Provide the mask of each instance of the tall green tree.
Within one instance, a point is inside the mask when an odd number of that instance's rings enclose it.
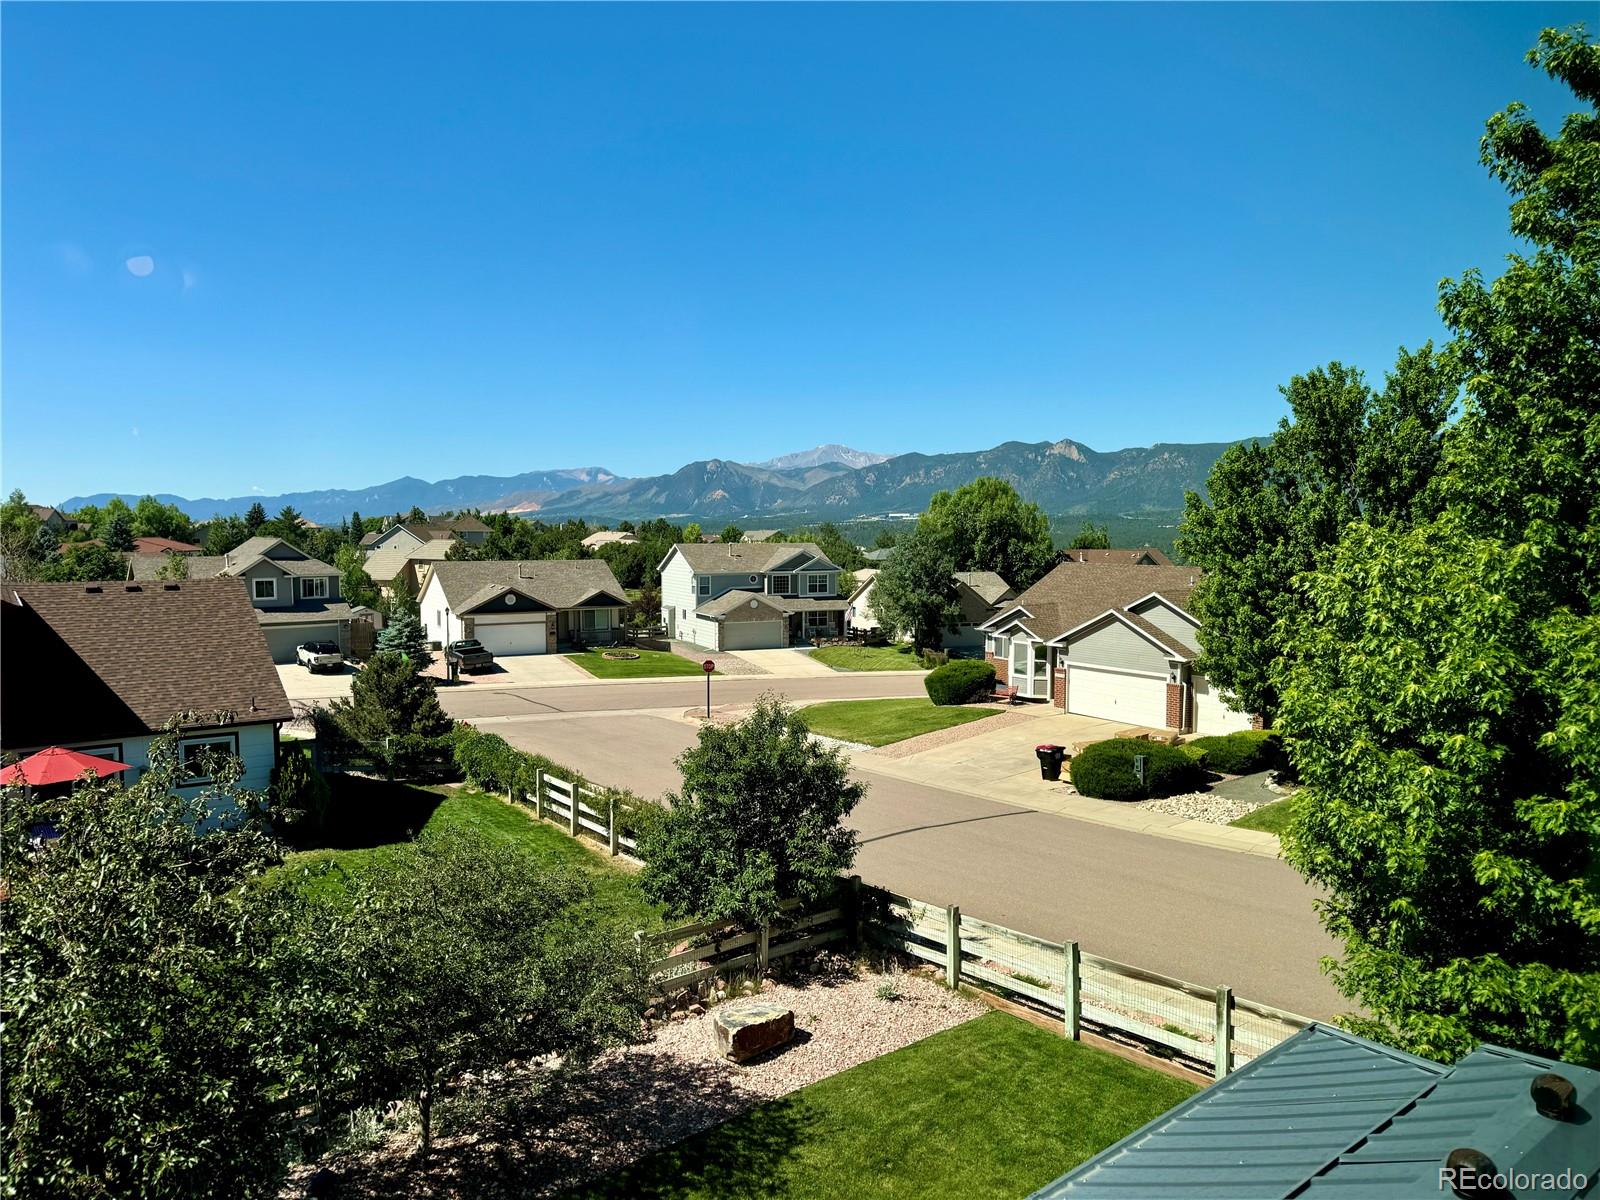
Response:
[[[948,549],[958,571],[988,570],[996,572],[1019,592],[1032,585],[1050,569],[1054,555],[1048,520],[1038,505],[1023,499],[1011,485],[997,478],[984,477],[932,497],[927,512],[919,519],[918,529],[927,532]]]
[[[1347,526],[1337,546],[1298,585],[1301,604],[1286,617],[1275,681],[1282,694],[1281,724],[1306,789],[1300,817],[1284,841],[1287,858],[1328,893],[1322,916],[1344,948],[1333,977],[1371,1015],[1352,1024],[1404,1047],[1449,1061],[1483,1039],[1592,1064],[1600,1062],[1600,615],[1600,428],[1594,406],[1600,387],[1600,119],[1600,50],[1584,35],[1546,30],[1529,58],[1588,104],[1549,136],[1516,104],[1489,121],[1482,160],[1512,194],[1511,229],[1532,245],[1490,286],[1473,271],[1442,287],[1441,309],[1467,382],[1461,418],[1446,434],[1442,467],[1424,499],[1441,510],[1412,526],[1365,517]]]
[[[1304,606],[1294,578],[1317,565],[1357,517],[1381,524],[1408,524],[1424,510],[1440,457],[1442,434],[1461,376],[1452,352],[1435,353],[1430,343],[1414,353],[1402,349],[1382,393],[1373,391],[1359,370],[1335,362],[1295,377],[1281,390],[1291,410],[1269,442],[1242,442],[1226,449],[1208,476],[1206,497],[1190,492],[1176,545],[1180,554],[1204,572],[1191,597],[1191,608],[1200,619],[1201,668],[1209,680],[1234,696],[1241,709],[1271,718],[1280,705],[1272,669],[1279,653],[1278,625]]]
[[[120,552],[127,552],[133,550],[133,520],[125,504],[122,509],[110,511],[105,519],[100,537],[107,549]]]
[[[261,503],[257,501],[250,505],[243,519],[248,538],[256,536],[267,523],[267,516]]]
[[[780,701],[766,695],[747,718],[732,726],[704,725],[697,745],[679,757],[683,786],[641,824],[638,846],[646,864],[639,880],[646,893],[676,915],[712,920],[734,919],[754,925],[775,918],[783,900],[817,901],[830,894],[857,854],[856,836],[843,822],[865,794],[866,786],[851,778],[844,754],[813,742],[804,721]]]
[[[135,537],[156,537],[188,542],[193,540],[194,533],[192,520],[176,505],[163,503],[151,495],[146,495],[137,502],[132,513],[133,533]]]
[[[365,568],[365,554],[355,544],[347,543],[337,549],[333,562],[340,574],[340,597],[351,605],[374,607],[378,600],[378,590]]]
[[[726,544],[740,542],[743,536],[743,531],[735,524],[731,523],[724,528],[719,536],[719,541]]]
[[[350,697],[333,700],[322,720],[322,728],[358,749],[362,755],[380,764],[390,778],[412,778],[428,772],[446,753],[445,738],[453,725],[439,703],[432,680],[419,675],[416,666],[403,654],[380,648],[353,679]]]
[[[893,555],[884,564],[875,578],[871,601],[873,615],[886,631],[902,633],[910,637],[917,650],[941,648],[945,634],[957,631],[961,617],[954,574],[958,570],[956,558],[942,539],[920,525],[901,537]]]
[[[14,489],[0,510],[0,569],[9,580],[24,582],[45,576],[50,559],[43,551],[39,536],[43,526],[21,489]]]
[[[1067,549],[1110,549],[1111,545],[1108,529],[1105,525],[1098,525],[1086,520],[1081,523],[1078,530],[1068,543]]]
[[[400,612],[387,622],[376,638],[377,650],[400,655],[407,660],[414,671],[421,671],[429,665],[431,657],[427,647],[427,637],[419,618],[414,612]]]
[[[349,520],[347,535],[350,541],[354,544],[359,545],[366,532],[365,522],[358,510],[353,510]]]

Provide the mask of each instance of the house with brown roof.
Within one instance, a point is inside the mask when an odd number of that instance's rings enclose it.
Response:
[[[1198,620],[1186,606],[1199,574],[1192,568],[1170,565],[1139,565],[1132,561],[1064,561],[983,624],[987,656],[1001,680],[1017,687],[1022,697],[1045,700],[1069,712],[1151,729],[1203,734],[1223,733],[1252,727],[1251,715],[1236,712],[1193,666],[1198,654]]]
[[[395,587],[402,581],[409,586],[411,595],[418,595],[432,566],[445,560],[456,542],[448,538],[435,538],[418,545],[407,539],[398,539],[369,554],[364,565],[368,575],[383,594],[390,595]]]
[[[662,623],[669,636],[711,650],[741,650],[779,648],[842,634],[850,600],[839,591],[840,570],[815,543],[687,543],[675,545],[658,566],[662,597]]]
[[[43,505],[29,505],[30,509],[43,526],[49,528],[59,536],[73,527],[73,523],[66,516],[53,506]]]
[[[63,746],[130,764],[129,782],[148,767],[150,741],[176,717],[181,717],[179,752],[184,762],[197,762],[202,749],[225,750],[244,763],[243,787],[265,789],[276,762],[279,725],[293,716],[246,591],[230,578],[185,581],[6,584],[0,596],[0,635],[5,647],[5,670],[0,675],[0,749],[22,755],[50,746]],[[201,788],[209,781],[197,773],[183,786]]]
[[[421,522],[399,522],[374,535],[364,535],[360,545],[370,553],[375,553],[386,548],[402,546],[417,547],[434,540],[460,540],[474,546],[480,545],[487,539],[490,529],[483,521],[471,515],[451,518],[434,518]]]
[[[428,641],[448,645],[451,641],[475,638],[497,656],[552,653],[581,644],[612,644],[619,639],[628,598],[606,562],[598,559],[566,560],[449,560],[433,564],[418,602]]]
[[[1072,561],[1092,563],[1106,563],[1149,566],[1167,566],[1174,565],[1166,553],[1155,547],[1149,545],[1135,548],[1083,549],[1079,548],[1062,550],[1057,561]]]
[[[953,577],[957,604],[961,612],[960,623],[954,631],[945,631],[941,648],[959,652],[983,649],[986,643],[986,635],[982,626],[1015,596],[1014,589],[998,574],[991,571],[956,572]],[[847,613],[848,627],[854,631],[869,632],[880,628],[881,624],[872,608],[872,599],[878,568],[867,568],[854,573],[858,585],[849,598]]]
[[[146,536],[133,538],[133,554],[176,554],[185,556],[201,554],[202,546],[169,538]]]

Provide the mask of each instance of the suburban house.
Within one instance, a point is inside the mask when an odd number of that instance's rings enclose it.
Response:
[[[7,584],[0,597],[0,637],[5,644],[6,668],[0,676],[0,749],[21,755],[58,745],[132,765],[122,777],[131,783],[149,764],[149,742],[177,715],[186,713],[178,753],[187,762],[202,748],[219,748],[239,757],[244,764],[243,787],[268,788],[276,761],[279,724],[293,716],[246,592],[232,579],[156,582]],[[206,780],[197,776],[185,786],[203,787]]]
[[[496,655],[545,654],[589,643],[614,644],[621,631],[628,602],[625,592],[604,560],[588,559],[524,561],[443,561],[432,566],[418,604],[428,640],[443,645],[456,640],[475,638]]]
[[[403,580],[410,587],[412,595],[419,595],[428,566],[445,560],[455,541],[449,538],[431,539],[420,544],[414,544],[408,539],[397,539],[370,553],[364,563],[365,571],[383,594],[390,595],[398,580]]]
[[[1493,1045],[1481,1045],[1451,1067],[1315,1022],[1034,1193],[1029,1200],[1167,1200],[1279,1200],[1308,1196],[1391,1197],[1454,1196],[1575,1198],[1589,1195],[1600,1170],[1600,1140],[1593,1127],[1600,1092],[1600,1072]]]
[[[1070,549],[1061,551],[1057,561],[1074,561],[1082,563],[1116,563],[1147,566],[1173,566],[1171,559],[1160,549],[1149,546],[1130,549]]]
[[[133,554],[161,554],[198,555],[203,548],[199,545],[166,538],[146,536],[133,538]]]
[[[848,598],[845,618],[847,632],[871,633],[882,627],[871,607],[871,599],[874,581],[880,568],[864,568],[853,572],[857,587]]]
[[[375,535],[366,533],[361,540],[362,547],[371,553],[387,547],[403,545],[418,547],[435,540],[459,540],[471,545],[481,545],[487,538],[490,531],[488,526],[474,516],[431,519],[424,522],[402,522],[392,525]]]
[[[776,530],[761,529],[759,530],[748,530],[743,532],[740,541],[747,543],[760,543],[778,535],[780,531]]]
[[[956,572],[954,576],[958,604],[962,615],[958,629],[944,632],[942,648],[958,652],[985,648],[986,636],[982,626],[997,613],[998,608],[1015,596],[1014,590],[995,571]],[[849,629],[865,632],[880,629],[880,623],[871,608],[871,599],[878,568],[867,568],[855,573],[857,588],[849,598],[846,616]]]
[[[887,561],[893,554],[893,547],[887,547],[868,550],[864,550],[864,556],[867,561],[879,564]]]
[[[195,555],[183,558],[188,580],[228,577],[240,580],[260,622],[273,663],[295,662],[297,647],[305,641],[326,641],[338,644],[343,654],[351,654],[351,622],[367,613],[340,600],[340,578],[337,568],[311,557],[279,538],[257,535],[224,556]],[[133,554],[129,556],[130,578],[135,581],[161,581],[169,556]]]
[[[984,624],[986,657],[995,665],[998,678],[1017,688],[1021,697],[1046,700],[1070,713],[1104,718],[1135,727],[1212,735],[1252,727],[1252,716],[1232,711],[1191,665],[1198,654],[1198,621],[1186,607],[1198,573],[1186,567],[1072,561],[1061,563]]]
[[[30,505],[32,512],[42,525],[58,535],[63,534],[73,527],[73,523],[58,510],[52,506],[42,505]]]
[[[849,602],[839,591],[840,569],[813,543],[692,543],[675,545],[659,565],[662,594],[662,622],[669,636],[709,650],[767,649],[797,645],[817,636],[840,636]]]
[[[593,550],[605,545],[620,544],[638,544],[638,537],[633,533],[628,531],[600,530],[590,534],[582,540],[580,544],[587,549]]]

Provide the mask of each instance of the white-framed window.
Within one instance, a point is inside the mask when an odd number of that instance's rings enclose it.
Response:
[[[590,631],[598,629],[604,630],[610,628],[610,610],[582,609],[580,613],[580,629],[584,631]]]
[[[239,735],[235,733],[223,734],[181,739],[179,745],[179,758],[183,774],[182,786],[197,786],[210,782],[211,778],[205,761],[215,755],[239,756]]]
[[[787,595],[792,593],[794,589],[793,585],[794,581],[792,575],[784,574],[782,575],[773,575],[771,583],[771,589],[774,594]]]
[[[272,577],[256,578],[252,580],[252,595],[254,600],[272,600],[277,598],[277,579]]]
[[[711,580],[709,576],[697,576],[697,592],[700,597],[709,596],[711,587]]]
[[[824,573],[806,574],[806,594],[811,595],[824,595],[830,592],[828,575]]]
[[[328,581],[326,577],[301,577],[301,597],[307,599],[325,599],[328,594]]]
[[[1006,658],[1009,654],[1010,638],[992,634],[989,638],[989,651],[995,658]]]

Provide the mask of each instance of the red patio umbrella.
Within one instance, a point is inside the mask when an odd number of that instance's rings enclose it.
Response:
[[[130,769],[128,764],[59,747],[52,747],[38,752],[19,762],[0,771],[0,784],[23,784],[39,786],[68,782],[78,779],[87,771],[93,771],[96,777],[103,777]]]

